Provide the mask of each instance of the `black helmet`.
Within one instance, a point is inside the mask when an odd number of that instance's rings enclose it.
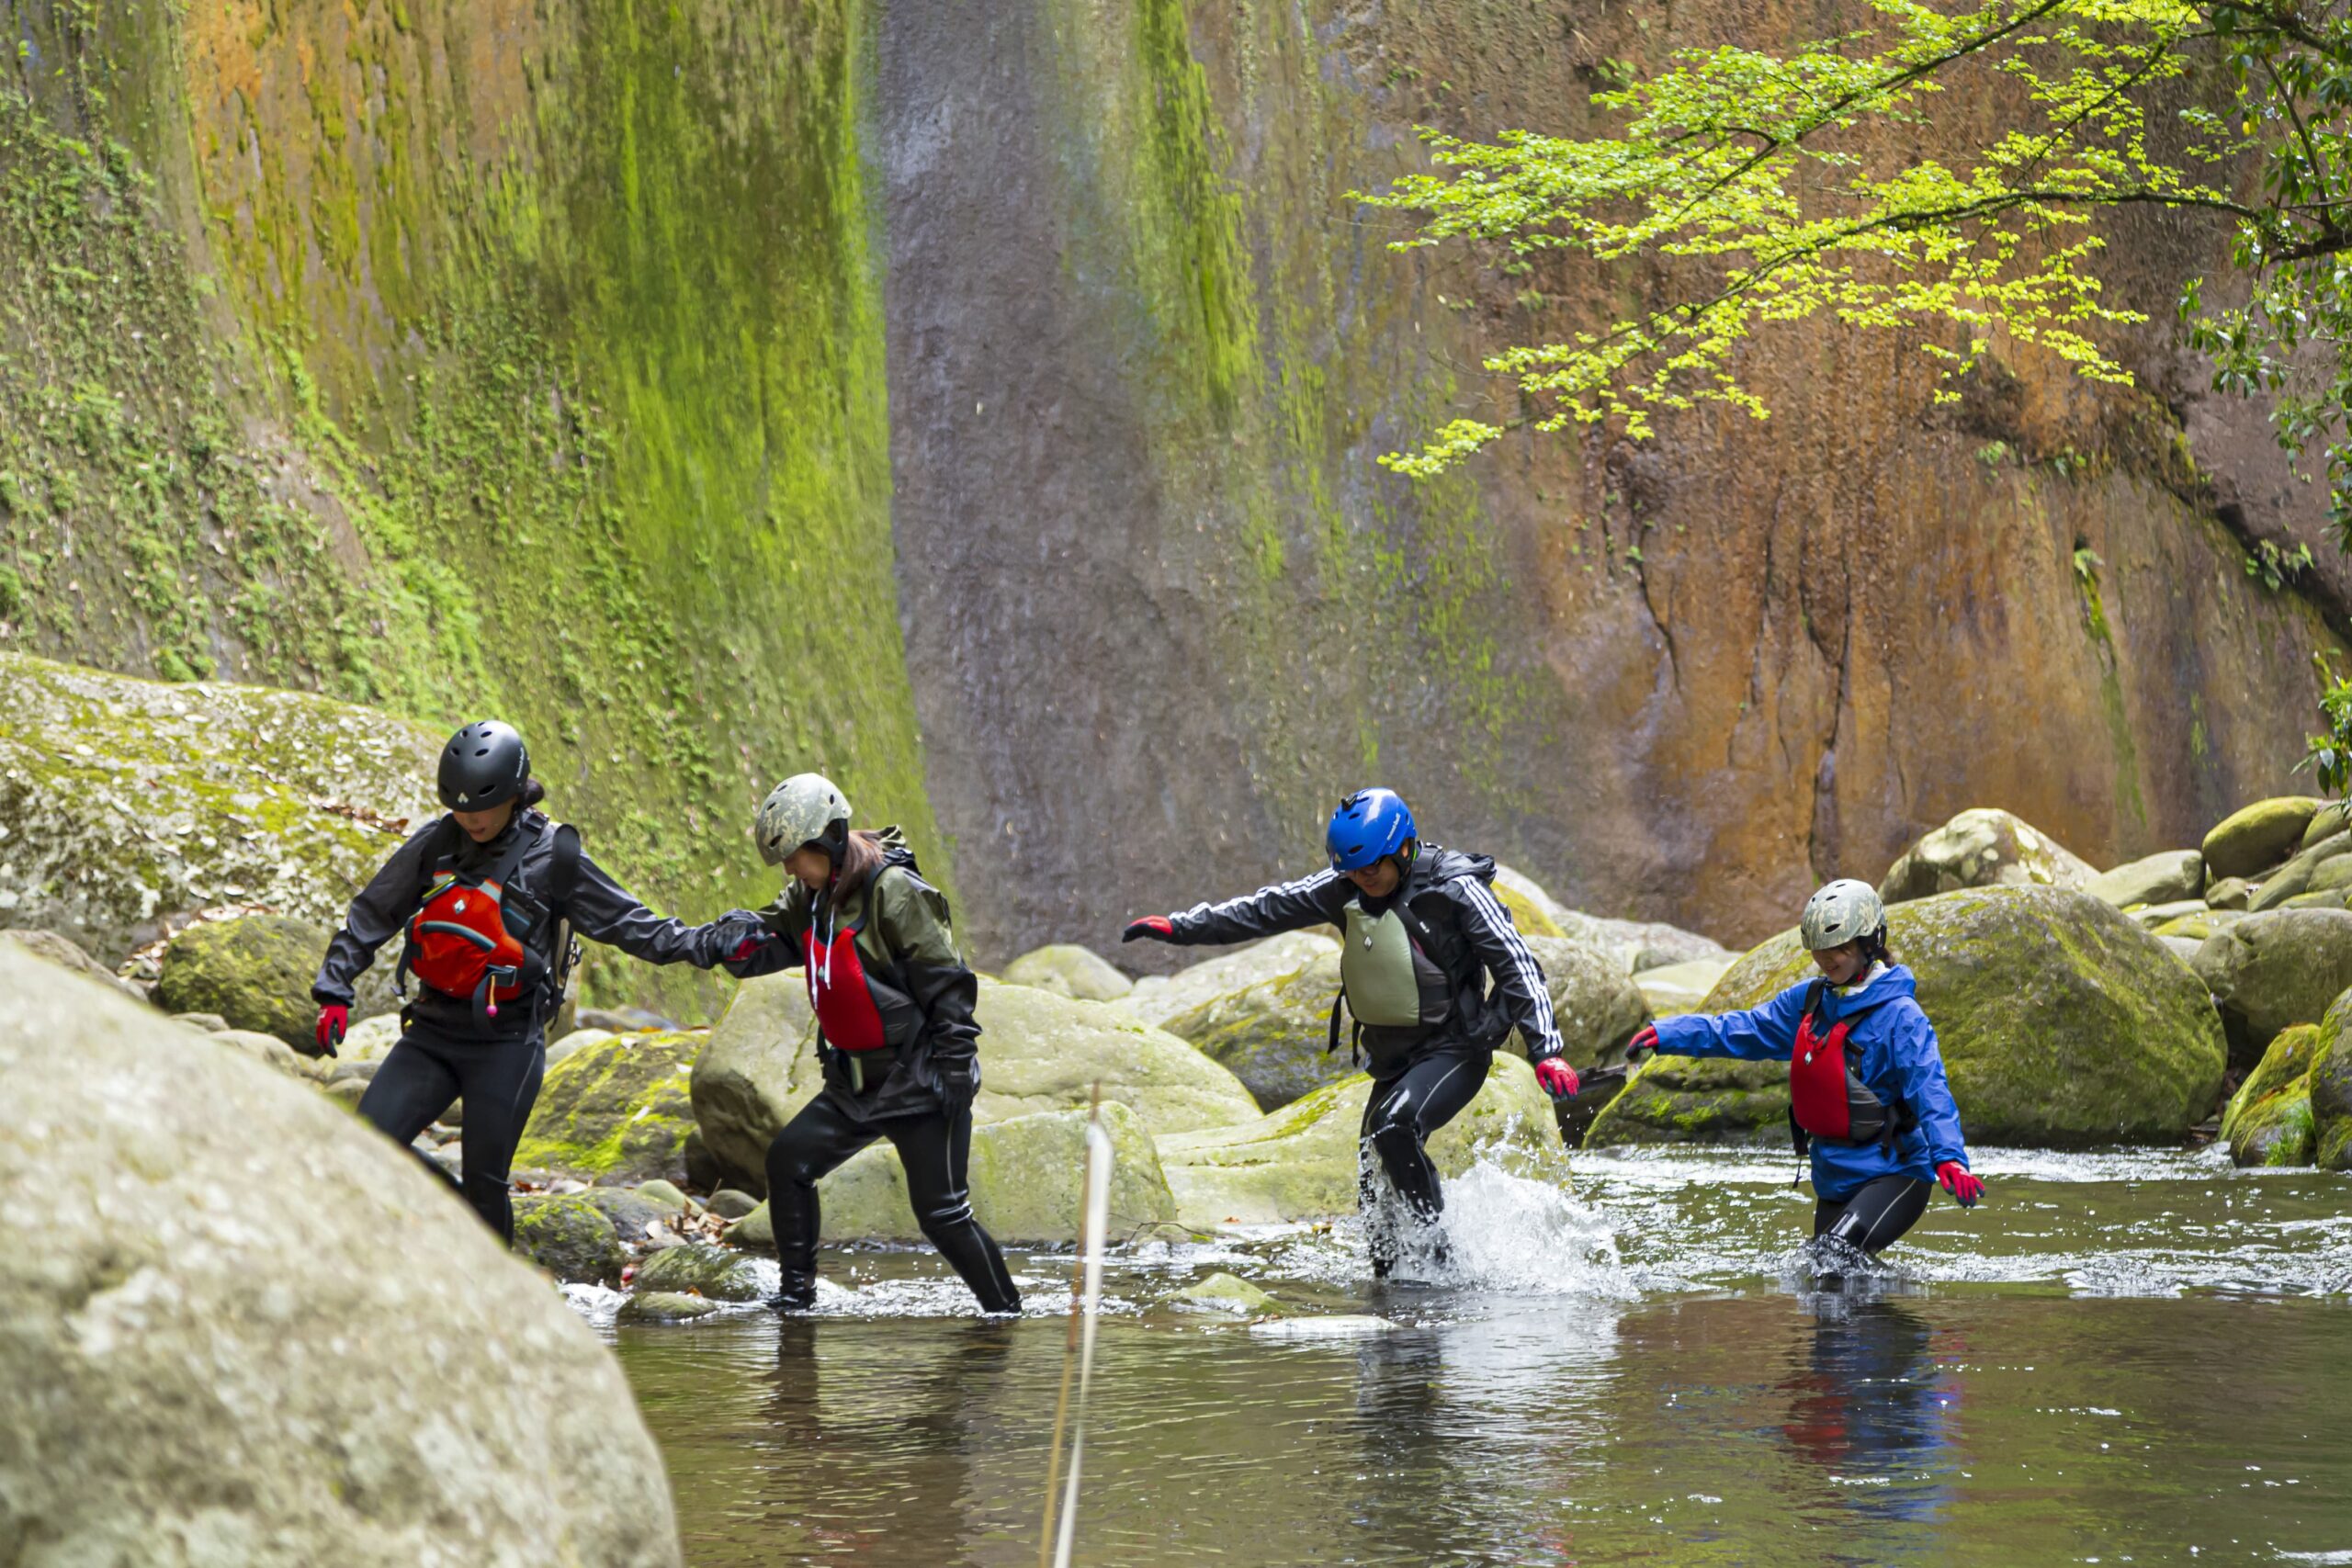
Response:
[[[519,795],[530,774],[530,761],[523,739],[514,728],[500,721],[483,721],[467,726],[452,735],[440,758],[437,779],[438,795],[443,804],[451,810],[483,811]]]

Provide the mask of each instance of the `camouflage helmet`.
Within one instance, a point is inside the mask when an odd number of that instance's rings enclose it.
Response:
[[[1885,927],[1885,909],[1878,892],[1867,884],[1854,879],[1837,879],[1817,889],[1806,902],[1800,919],[1800,932],[1803,944],[1808,951],[1817,952],[1877,936]]]
[[[781,864],[792,852],[815,841],[837,861],[853,808],[839,788],[820,774],[808,773],[791,776],[774,787],[759,808],[753,834],[763,861],[770,865]]]

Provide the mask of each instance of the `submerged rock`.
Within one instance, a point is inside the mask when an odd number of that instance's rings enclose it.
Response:
[[[707,1037],[702,1032],[678,1032],[618,1036],[582,1049],[546,1072],[539,1096],[515,1155],[515,1163],[595,1179],[630,1183],[659,1178],[675,1182],[686,1179],[684,1145],[694,1125],[688,1077]]]
[[[1001,977],[1004,983],[1029,986],[1078,1000],[1112,1001],[1129,994],[1135,982],[1102,957],[1085,947],[1070,944],[1051,944],[1023,954],[1006,966]]]
[[[2260,1063],[2231,1099],[2221,1122],[2220,1134],[2237,1166],[2301,1166],[2312,1163],[2313,1121],[2308,1096],[2308,1077],[2312,1061],[2322,1037],[2318,1025],[2298,1025],[2284,1031],[2270,1043]]]
[[[2274,797],[2253,803],[2232,814],[2208,832],[2201,847],[2201,856],[2212,879],[2251,878],[2285,860],[2301,847],[2305,832],[2324,803],[2314,797]]]
[[[1167,1029],[1172,1020],[1216,998],[1299,971],[1321,957],[1339,953],[1339,942],[1326,929],[1285,933],[1238,947],[1165,976],[1146,976],[1135,981],[1133,989],[1114,1005],[1140,1022]]]
[[[2231,1063],[2242,1070],[2252,1070],[2271,1041],[2290,1025],[2320,1021],[2335,998],[2352,984],[2352,912],[2331,909],[2290,909],[2251,915],[2211,937],[2193,960],[2195,971],[2210,990],[2228,1038]]]
[[[623,1302],[616,1315],[616,1321],[625,1323],[653,1324],[670,1324],[691,1321],[711,1315],[722,1310],[718,1302],[697,1295],[670,1292],[640,1292]]]
[[[403,720],[314,695],[223,682],[153,682],[0,652],[0,903],[11,925],[57,930],[109,964],[155,935],[161,917],[229,903],[266,905],[293,918],[329,924],[401,840],[409,823],[437,812],[431,783],[440,738]]]
[[[2043,833],[2006,810],[1980,808],[1964,811],[1921,838],[1895,862],[1880,885],[1881,897],[1889,904],[1915,900],[1958,890],[1999,886],[2042,886],[2071,889],[2086,888],[2098,875],[2092,867]]]
[[[1081,1218],[1088,1111],[1064,1111],[1032,1114],[975,1127],[970,1149],[969,1179],[973,1213],[1000,1243],[1066,1243],[1077,1240]],[[884,1141],[863,1151],[819,1184],[822,1236],[829,1241],[921,1240],[897,1152]],[[1178,1220],[1178,1211],[1148,1130],[1138,1116],[1124,1104],[1105,1102],[1102,1115],[1114,1152],[1108,1234],[1118,1243]]]
[[[175,937],[164,950],[152,1000],[167,1012],[214,1012],[231,1027],[272,1034],[306,1055],[314,1054],[317,1009],[310,989],[333,932],[323,924],[277,915],[247,915],[235,919],[200,920]],[[355,1020],[392,1013],[398,1010],[387,965],[378,964],[361,977],[353,1010]]]
[[[628,1256],[610,1220],[597,1204],[582,1194],[524,1195],[513,1199],[516,1248],[548,1273],[562,1281],[617,1286]]]
[[[572,1562],[668,1568],[681,1561],[664,1466],[615,1360],[541,1277],[507,1256],[476,1217],[396,1147],[305,1089],[122,997],[0,946],[0,1103],[9,1107],[8,1135],[0,1139],[0,1191],[41,1193],[41,1202],[0,1204],[0,1249],[12,1262],[0,1360],[10,1438],[0,1441],[0,1536],[28,1562],[304,1564],[444,1562],[457,1547],[482,1562]]]
[[[2164,904],[2199,898],[2205,886],[2204,862],[2199,851],[2188,850],[2158,852],[2098,874],[2090,880],[2085,890],[2119,908]]]
[[[1175,1292],[1169,1300],[1181,1307],[1249,1315],[1270,1314],[1277,1310],[1276,1298],[1254,1284],[1227,1272],[1218,1271]]]
[[[1359,1131],[1372,1081],[1361,1075],[1320,1089],[1250,1123],[1161,1136],[1157,1140],[1159,1157],[1183,1224],[1194,1228],[1282,1223],[1352,1213],[1356,1205]],[[1514,1169],[1544,1179],[1566,1180],[1567,1159],[1556,1135],[1552,1107],[1524,1060],[1498,1054],[1488,1079],[1468,1110],[1430,1141],[1430,1155],[1443,1175],[1460,1175],[1487,1148]]]
[[[2068,1144],[2177,1135],[2205,1117],[2220,1089],[2225,1049],[2219,1023],[2198,977],[2131,919],[2086,894],[2043,886],[1971,889],[1891,907],[1890,945],[1917,976],[1919,1003],[1936,1028],[1965,1133],[1973,1143]],[[1588,1144],[1663,1141],[1775,1142],[1786,1122],[1786,1064],[1738,1064],[1662,1057],[1641,1069],[1588,1134]],[[1792,931],[1761,944],[1729,970],[1703,1010],[1719,1013],[1755,1006],[1815,972]]]
[[[688,1292],[716,1301],[741,1303],[758,1301],[763,1293],[759,1274],[752,1263],[739,1253],[706,1244],[688,1244],[654,1253],[644,1261],[635,1281],[637,1290],[645,1292]]]

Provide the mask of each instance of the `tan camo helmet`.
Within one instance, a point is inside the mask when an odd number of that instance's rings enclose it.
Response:
[[[836,822],[846,827],[853,815],[852,806],[837,786],[820,773],[808,773],[790,776],[774,788],[760,807],[753,833],[763,861],[770,865],[781,864],[791,852],[807,843],[828,840]]]
[[[1807,901],[1801,915],[1800,932],[1804,946],[1814,953],[1879,935],[1885,924],[1885,909],[1878,892],[1867,884],[1854,879],[1837,879],[1817,889]]]

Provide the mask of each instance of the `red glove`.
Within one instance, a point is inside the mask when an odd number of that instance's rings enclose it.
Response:
[[[1174,933],[1171,920],[1166,916],[1152,916],[1130,921],[1123,931],[1122,942],[1128,942],[1144,938],[1165,942],[1174,942]]]
[[[1579,1076],[1562,1057],[1552,1056],[1534,1064],[1534,1072],[1539,1083],[1555,1100],[1574,1099],[1579,1090]]]
[[[332,1058],[339,1055],[335,1048],[345,1038],[348,1022],[348,1008],[341,1004],[327,1004],[322,1006],[316,1023],[315,1039],[322,1053]]]
[[[1984,1193],[1984,1184],[1959,1162],[1947,1161],[1938,1166],[1937,1172],[1940,1185],[1964,1207],[1972,1207]]]
[[[1655,1054],[1659,1048],[1658,1037],[1655,1026],[1645,1025],[1626,1045],[1626,1056],[1629,1063],[1636,1063],[1644,1054]]]

